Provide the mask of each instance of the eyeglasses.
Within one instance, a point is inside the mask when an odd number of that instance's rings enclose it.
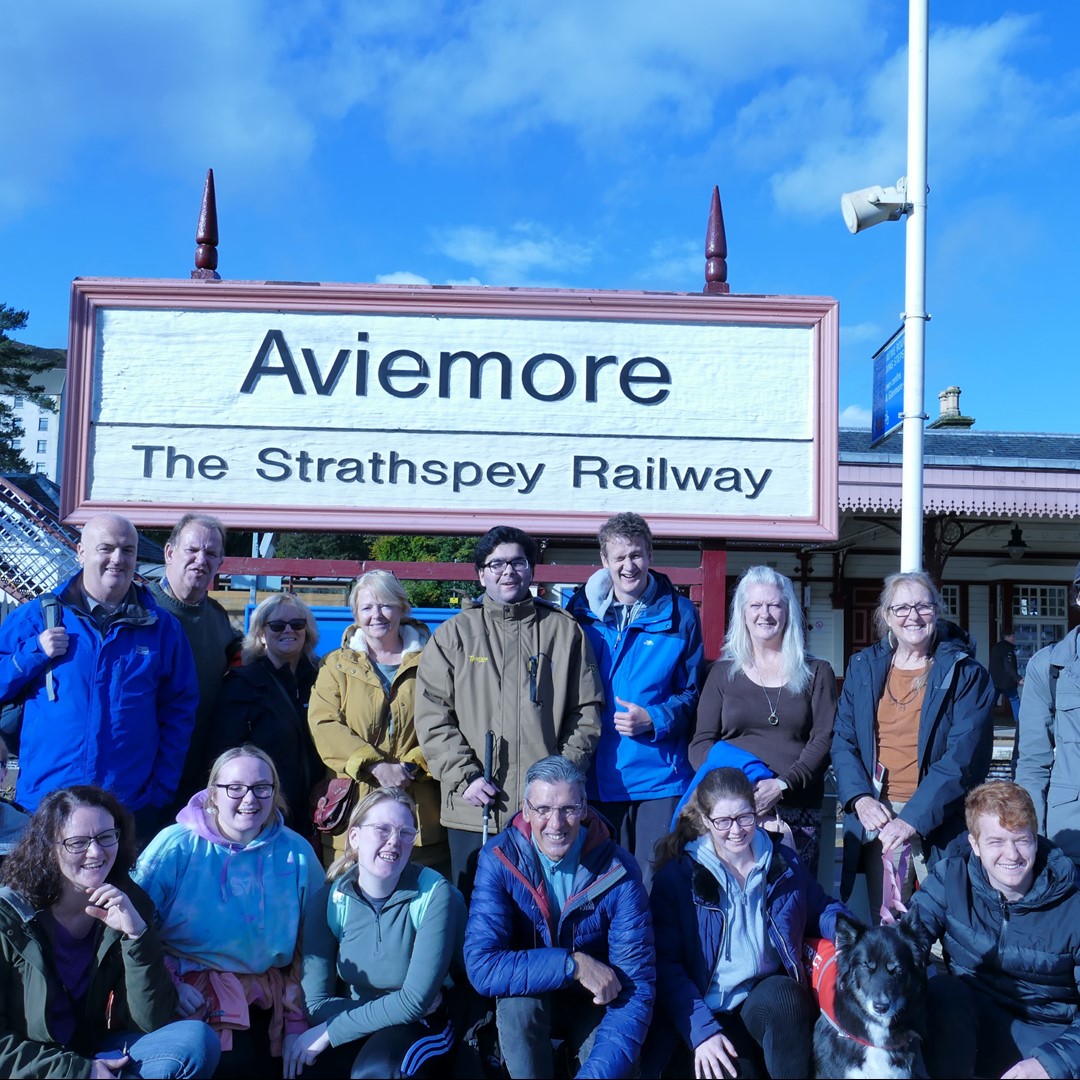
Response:
[[[928,616],[934,613],[937,608],[935,604],[926,602],[915,604],[900,604],[891,606],[887,610],[895,617],[901,619],[908,617],[913,611],[918,615],[922,617]]]
[[[568,822],[572,822],[581,817],[585,809],[584,803],[570,804],[558,807],[546,806],[535,806],[526,799],[525,804],[538,818],[547,819],[559,814]]]
[[[517,557],[511,560],[497,559],[493,559],[483,564],[483,569],[489,570],[496,575],[501,575],[508,566],[518,573],[522,573],[529,568],[529,560],[524,557]]]
[[[265,800],[273,797],[275,793],[274,783],[264,782],[253,785],[247,785],[239,783],[219,784],[214,786],[225,791],[228,797],[235,800],[242,800],[249,791],[259,800]]]
[[[72,854],[80,854],[86,852],[93,842],[97,842],[100,847],[104,849],[114,847],[118,844],[120,837],[120,830],[116,827],[92,836],[75,836],[62,839],[61,843],[65,850]]]
[[[307,629],[307,622],[303,619],[294,619],[292,620],[277,620],[269,621],[265,624],[268,629],[277,634],[282,633],[288,627],[294,631],[299,632]]]
[[[735,816],[711,817],[707,819],[714,829],[719,832],[729,832],[735,824],[744,829],[748,829],[756,824],[756,816],[752,811]]]
[[[417,831],[412,827],[398,827],[382,823],[373,823],[359,826],[361,828],[369,829],[374,832],[380,843],[385,843],[391,840],[395,834],[400,836],[402,843],[409,847],[416,841]]]

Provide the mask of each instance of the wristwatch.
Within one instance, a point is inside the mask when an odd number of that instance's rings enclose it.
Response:
[[[575,979],[578,969],[578,965],[572,953],[568,953],[565,963],[564,972],[567,979]]]

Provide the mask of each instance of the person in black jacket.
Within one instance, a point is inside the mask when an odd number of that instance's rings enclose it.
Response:
[[[966,799],[967,840],[958,839],[945,859],[938,862],[912,901],[905,921],[912,920],[943,944],[949,973],[929,979],[927,1008],[929,1030],[924,1052],[931,1077],[1080,1077],[1080,896],[1072,863],[1053,843],[1036,835],[1036,813],[1029,793],[1011,781],[992,781],[975,788]]]
[[[308,705],[317,672],[315,651],[319,632],[310,608],[295,596],[281,592],[262,601],[253,612],[242,650],[243,666],[227,671],[216,703],[216,717],[209,743],[212,758],[229,749],[251,743],[266,752],[278,770],[282,795],[287,805],[286,824],[321,849],[313,829],[309,804],[312,788],[327,772],[313,744],[307,719]]]
[[[962,628],[940,618],[941,598],[932,580],[924,571],[890,575],[885,581],[875,619],[882,640],[851,658],[837,710],[831,752],[839,800],[845,812],[844,862],[840,897],[850,896],[859,862],[866,874],[871,914],[876,920],[881,906],[884,854],[910,869],[903,884],[905,902],[926,870],[964,828],[963,801],[966,792],[986,779],[993,751],[993,689],[987,671],[974,659],[974,645]],[[901,858],[905,849],[911,851],[912,859]]]
[[[989,656],[989,671],[994,684],[996,694],[1002,696],[1008,701],[1014,721],[1018,720],[1020,703],[1019,691],[1025,681],[1019,676],[1015,643],[1015,631],[1010,628],[1003,633],[1001,639],[991,648]]]

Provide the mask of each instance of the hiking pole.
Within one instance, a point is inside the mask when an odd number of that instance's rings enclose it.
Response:
[[[494,731],[489,729],[486,733],[485,738],[484,781],[490,784],[492,777],[492,765],[494,738]],[[483,815],[483,844],[487,844],[489,836],[490,814],[491,808],[489,803],[485,803]]]

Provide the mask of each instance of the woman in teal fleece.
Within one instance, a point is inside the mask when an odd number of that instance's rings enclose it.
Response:
[[[466,912],[461,895],[435,870],[409,864],[417,832],[415,803],[401,788],[379,788],[361,801],[351,815],[345,854],[330,867],[327,882],[309,909],[303,928],[303,989],[313,1026],[293,1043],[285,1063],[285,1077],[309,1076],[398,1077],[445,1075],[448,1069],[446,1057],[453,1049],[453,1032],[442,995],[452,959],[461,954]]]

